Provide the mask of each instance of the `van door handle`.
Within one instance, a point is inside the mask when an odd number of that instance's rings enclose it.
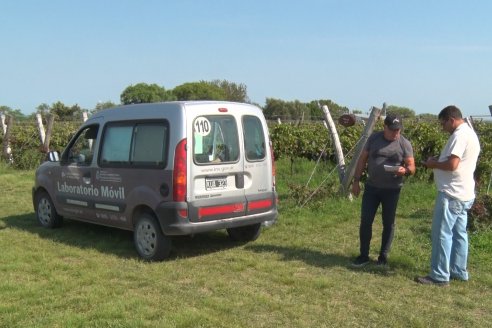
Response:
[[[235,174],[235,180],[236,188],[241,189],[245,188],[244,187],[244,173],[239,173]]]

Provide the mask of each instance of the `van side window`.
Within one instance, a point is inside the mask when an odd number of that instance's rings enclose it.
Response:
[[[161,165],[164,163],[165,153],[165,147],[168,143],[164,141],[167,139],[167,128],[163,125],[141,124],[134,127],[134,136],[132,148],[132,154],[130,158],[131,162],[135,164],[142,164]]]
[[[236,162],[239,157],[239,144],[237,124],[233,116],[227,115],[207,115],[198,117],[193,121],[193,156],[195,163],[199,164],[214,163],[225,163]]]
[[[168,125],[161,122],[146,122],[138,123],[131,122],[123,124],[110,124],[105,128],[101,150],[101,166],[124,166],[157,167],[161,168],[165,166],[168,140]]]
[[[246,158],[247,160],[252,161],[263,160],[265,157],[265,137],[260,119],[255,116],[244,116],[242,120],[243,124],[244,138],[244,143]]]
[[[79,133],[76,139],[72,144],[68,150],[67,155],[66,162],[70,163],[74,163],[82,166],[89,165],[92,163],[94,152],[94,143],[97,136],[98,130],[98,126],[94,125],[86,128]]]
[[[103,140],[102,155],[103,163],[124,163],[128,164],[129,160],[131,141],[132,136],[133,128],[132,126],[108,126],[105,132]]]

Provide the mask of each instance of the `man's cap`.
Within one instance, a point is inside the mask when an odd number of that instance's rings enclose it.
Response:
[[[388,114],[385,119],[384,122],[384,123],[389,129],[394,130],[402,129],[403,125],[402,124],[402,120],[400,116],[392,114]]]

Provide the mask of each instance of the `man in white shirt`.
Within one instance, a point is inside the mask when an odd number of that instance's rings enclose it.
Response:
[[[417,282],[424,284],[448,286],[450,279],[468,281],[467,262],[468,251],[467,218],[467,212],[473,204],[475,197],[475,187],[474,174],[480,150],[479,140],[473,129],[463,120],[461,112],[456,106],[447,106],[439,113],[438,118],[443,128],[450,136],[439,158],[430,157],[423,164],[428,168],[433,169],[435,182],[438,192],[435,204],[432,226],[432,242],[431,269],[429,275],[416,278]]]

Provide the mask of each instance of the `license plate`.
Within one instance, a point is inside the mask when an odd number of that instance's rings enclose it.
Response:
[[[227,177],[216,177],[212,178],[205,178],[205,184],[206,190],[217,190],[226,189],[227,187]]]

